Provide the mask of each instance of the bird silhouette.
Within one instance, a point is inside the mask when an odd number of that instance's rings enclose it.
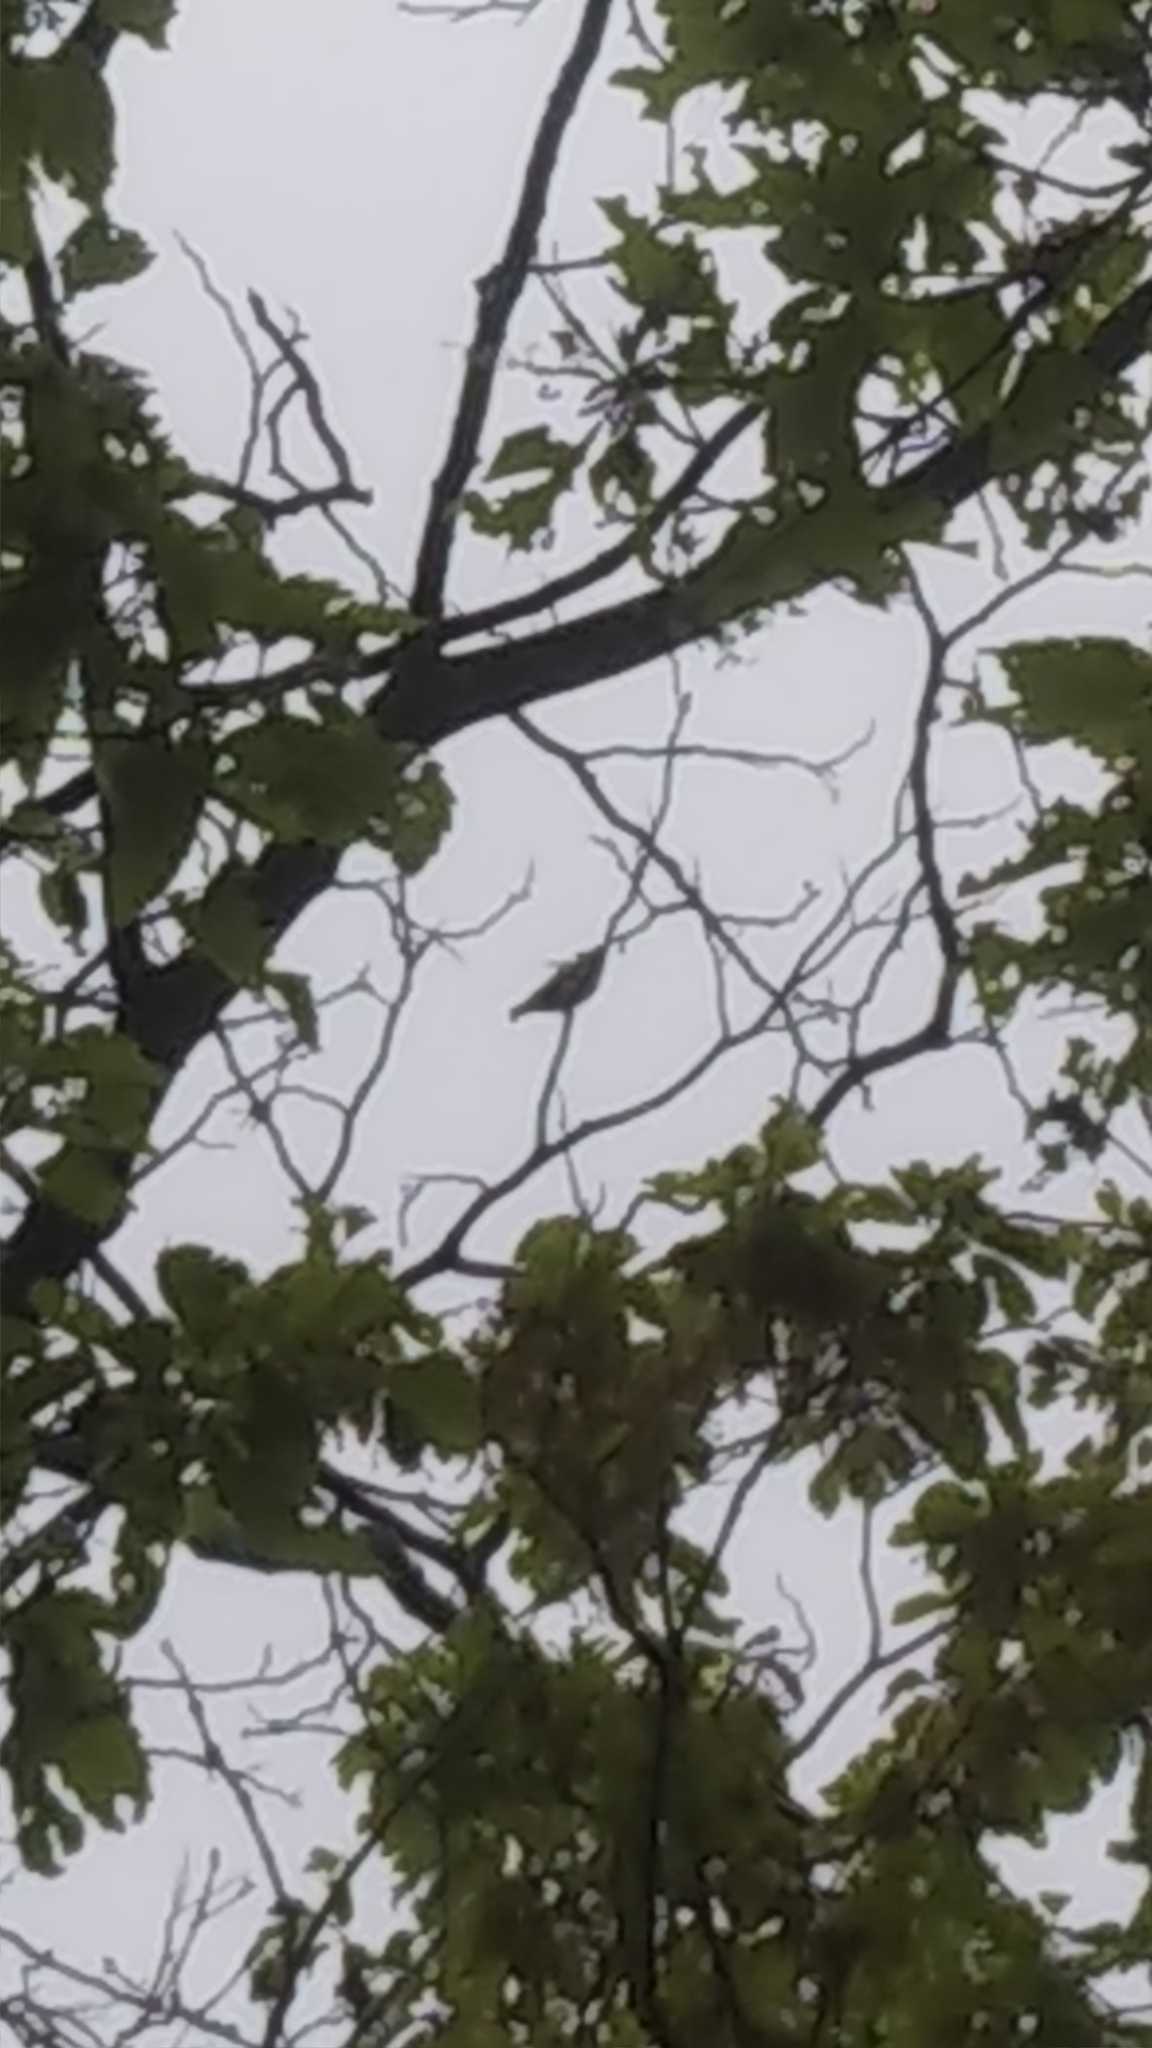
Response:
[[[599,986],[608,950],[607,944],[601,944],[576,955],[557,966],[553,972],[534,992],[510,1011],[510,1018],[514,1020],[528,1013],[546,1013],[567,1014],[590,998]]]

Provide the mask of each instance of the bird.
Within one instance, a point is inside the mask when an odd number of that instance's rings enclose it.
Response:
[[[603,943],[578,954],[557,966],[535,992],[510,1010],[510,1017],[513,1021],[528,1013],[554,1013],[566,1015],[591,997],[599,985],[608,951],[607,945]]]

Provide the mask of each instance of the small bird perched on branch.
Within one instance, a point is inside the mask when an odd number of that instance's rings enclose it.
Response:
[[[559,965],[535,992],[511,1010],[510,1018],[514,1020],[528,1013],[548,1013],[567,1014],[590,998],[599,985],[608,950],[605,943],[578,954]]]

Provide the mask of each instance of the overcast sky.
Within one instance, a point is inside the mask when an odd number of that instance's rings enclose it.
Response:
[[[355,529],[397,581],[409,574],[427,483],[442,453],[480,274],[492,263],[508,219],[532,123],[570,37],[574,11],[554,0],[526,21],[418,19],[387,0],[198,0],[184,9],[165,55],[132,44],[113,64],[123,130],[117,213],[156,248],[155,266],[139,283],[92,300],[103,348],[149,369],[180,444],[196,460],[227,474],[242,436],[247,389],[233,343],[174,238],[194,244],[231,296],[251,286],[300,312],[330,411],[375,499]],[[459,803],[458,826],[413,895],[428,922],[472,924],[535,877],[525,901],[487,936],[433,959],[401,1031],[394,1065],[372,1097],[341,1193],[379,1214],[375,1243],[394,1241],[398,1199],[412,1175],[449,1169],[491,1176],[521,1156],[554,1035],[546,1022],[507,1023],[507,1008],[555,958],[595,940],[622,893],[618,873],[593,836],[605,829],[559,766],[543,761],[513,732],[490,725],[451,744],[443,761]],[[832,787],[801,767],[684,770],[669,840],[724,909],[782,914],[811,886],[835,890],[877,843],[906,763],[907,718],[923,673],[924,633],[908,609],[879,612],[830,595],[757,634],[732,666],[696,650],[680,666],[695,703],[691,735],[825,760],[875,732]],[[664,921],[612,961],[603,994],[581,1017],[565,1089],[574,1117],[634,1099],[681,1069],[710,1028],[708,959],[687,917]],[[108,1952],[137,1956],[183,1850],[220,1838],[241,1858],[231,1814],[187,1765],[161,1766],[156,1813],[143,1830],[97,1841],[62,1882],[21,1886],[26,1927],[95,1965]],[[732,1555],[738,1605],[752,1627],[788,1619],[774,1581],[782,1563],[820,1638],[814,1703],[859,1660],[866,1626],[855,1575],[856,1517],[823,1526],[803,1507],[803,1475],[773,1476]],[[167,1242],[210,1241],[266,1267],[292,1246],[283,1179],[259,1136],[221,1121],[237,1149],[186,1154],[150,1181],[147,1205],[116,1246],[122,1265],[145,1287],[153,1254]],[[873,1116],[842,1115],[833,1135],[843,1170],[876,1174],[912,1156],[1019,1158],[1019,1119],[987,1054],[974,1049],[899,1075],[877,1091]],[[617,1210],[655,1167],[692,1164],[755,1132],[788,1077],[788,1047],[760,1041],[664,1115],[600,1143],[586,1170]],[[134,1670],[157,1669],[156,1644],[172,1635],[198,1674],[221,1677],[249,1666],[262,1639],[306,1643],[317,1612],[312,1589],[182,1562]],[[545,242],[572,257],[598,247],[597,194],[642,190],[663,167],[664,139],[627,96],[607,89],[607,63],[573,131]],[[541,712],[540,725],[577,745],[660,740],[668,729],[673,679],[661,666]],[[343,897],[308,914],[283,955],[332,987],[367,964],[386,993],[396,966],[379,914],[365,898]],[[1068,578],[1015,608],[978,646],[1011,632],[1147,632],[1149,586]],[[1105,1858],[1103,1816],[1062,1823],[1043,1857],[1013,1851],[1013,1869],[1073,1893],[1096,1915],[1121,1909],[1134,1883]],[[1017,793],[1008,748],[982,733],[949,742],[940,785],[954,817],[996,813]],[[345,1094],[371,1056],[380,1017],[364,999],[335,1011],[317,1080]],[[459,556],[456,600],[473,602],[556,572],[559,556],[508,563],[495,546],[468,545]],[[923,570],[948,621],[988,594],[987,568],[933,553]],[[560,1174],[506,1205],[474,1249],[499,1257],[531,1217],[570,1202]],[[314,1765],[302,1814],[282,1816],[291,1838],[313,1844],[332,1830],[333,1795]],[[905,1026],[928,985],[926,951],[895,975],[886,1019]],[[183,1129],[216,1073],[200,1059],[174,1092],[161,1136]],[[954,841],[954,871],[986,861],[1018,828],[1007,818]],[[345,567],[330,535],[316,524],[287,543],[294,564]],[[537,417],[536,377],[510,369],[501,404],[509,425]],[[413,1215],[413,1243],[432,1243],[460,1198],[438,1189]],[[868,1728],[866,1705],[821,1752],[811,1782],[826,1776]],[[643,820],[656,783],[636,766],[613,775],[615,794]],[[291,1127],[303,1157],[321,1158],[327,1122],[309,1109]],[[778,965],[794,942],[788,930],[764,937],[762,958]],[[1026,1070],[1055,1041],[1037,1027],[1023,1048]],[[564,547],[578,555],[590,531],[572,527]],[[538,336],[553,323],[540,296]]]

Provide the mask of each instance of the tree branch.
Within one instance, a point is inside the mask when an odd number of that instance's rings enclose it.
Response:
[[[586,0],[576,39],[545,105],[525,170],[519,199],[502,257],[477,284],[479,307],[458,405],[443,465],[434,483],[415,570],[412,603],[416,616],[431,621],[440,615],[462,494],[474,468],[489,412],[495,379],[510,320],[521,295],[535,252],[564,138],[602,43],[613,0]]]

